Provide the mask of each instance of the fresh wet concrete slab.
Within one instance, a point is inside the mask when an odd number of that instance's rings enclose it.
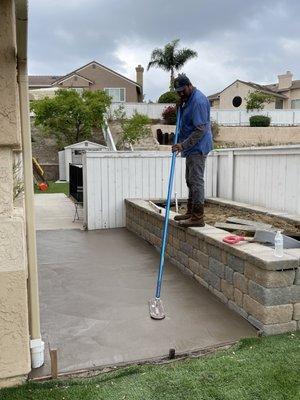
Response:
[[[162,356],[168,354],[170,347],[180,352],[207,347],[242,338],[256,335],[255,329],[241,317],[229,309],[214,296],[190,277],[184,274],[175,266],[167,261],[162,291],[162,297],[167,317],[160,321],[150,319],[147,301],[154,296],[157,272],[159,261],[159,255],[153,247],[124,228],[96,231],[66,230],[37,231],[41,322],[43,338],[47,347],[58,348],[58,362],[59,372],[67,372],[105,365]],[[34,371],[33,376],[44,376],[50,373],[49,357],[46,349],[46,363],[44,367]]]
[[[81,206],[77,206],[77,210],[79,219],[76,218],[74,222],[73,222],[75,214],[75,206],[73,201],[69,197],[62,193],[45,193],[41,194],[35,194],[34,198],[35,208],[36,230],[41,230],[73,229],[82,229],[83,221],[83,211]]]

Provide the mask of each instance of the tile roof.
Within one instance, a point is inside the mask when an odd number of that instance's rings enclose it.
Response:
[[[207,96],[209,100],[215,100],[219,98],[220,92],[217,92],[217,93]]]
[[[30,75],[28,76],[29,82],[29,86],[49,86],[49,88],[52,84],[54,82],[58,79],[62,77],[63,76],[54,76],[42,75],[44,76],[36,75]]]
[[[253,82],[248,82],[240,80],[239,81],[249,86],[254,88],[255,89],[264,93],[272,95],[276,97],[284,98],[288,98],[284,95],[280,95],[282,94],[278,93],[274,90],[273,90],[266,85],[263,85],[257,84]]]
[[[292,89],[300,89],[300,80],[296,80],[292,81],[292,84],[290,88],[278,89],[278,83],[274,84],[264,85],[267,87],[272,90],[277,92],[281,92],[286,91]]]

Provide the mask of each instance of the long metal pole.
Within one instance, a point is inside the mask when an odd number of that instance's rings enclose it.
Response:
[[[164,269],[164,264],[165,252],[168,235],[169,218],[171,198],[172,193],[174,176],[175,169],[176,155],[175,151],[172,155],[171,165],[169,177],[168,189],[166,206],[165,211],[165,215],[163,231],[161,251],[160,254],[160,261],[157,281],[156,294],[155,296],[157,300],[160,298],[162,281]],[[181,111],[179,106],[177,113],[177,117],[175,135],[174,140],[174,144],[176,144],[178,140],[179,131],[180,127],[180,115]]]

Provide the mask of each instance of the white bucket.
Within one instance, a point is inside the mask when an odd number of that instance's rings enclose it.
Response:
[[[30,341],[31,359],[31,364],[32,368],[37,368],[41,367],[44,363],[44,342],[40,339],[35,339]]]

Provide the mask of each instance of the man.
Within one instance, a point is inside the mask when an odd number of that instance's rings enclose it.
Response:
[[[174,81],[174,87],[180,98],[180,103],[181,117],[179,131],[178,143],[172,146],[172,152],[182,153],[180,154],[186,158],[186,181],[189,191],[189,195],[186,214],[176,216],[174,220],[179,221],[179,225],[183,227],[200,227],[205,225],[204,220],[204,173],[207,154],[213,149],[213,143],[211,130],[210,111],[210,105],[208,100],[204,94],[192,85],[187,76],[180,74]]]

